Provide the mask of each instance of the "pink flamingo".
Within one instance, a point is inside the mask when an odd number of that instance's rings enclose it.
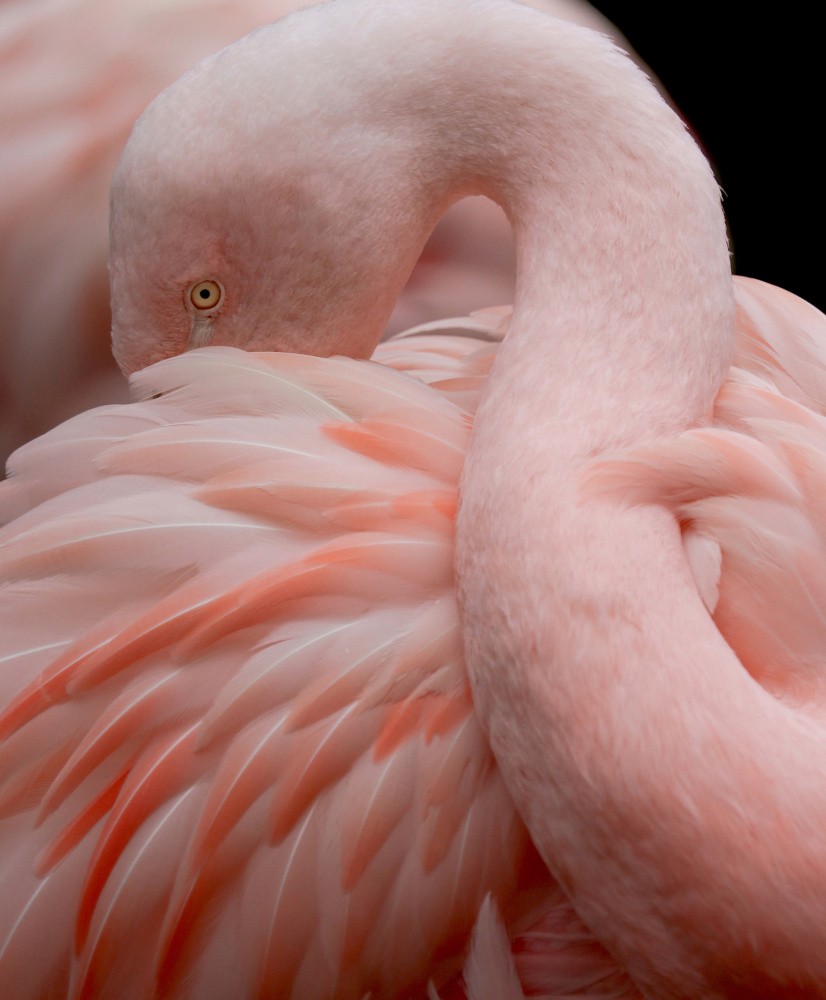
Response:
[[[465,972],[470,997],[819,995],[817,756],[802,766],[797,752],[818,739],[817,674],[824,316],[783,291],[740,279],[734,300],[717,189],[701,155],[643,75],[601,38],[500,0],[363,0],[340,0],[260,31],[202,64],[153,103],[134,132],[113,185],[112,260],[115,353],[143,401],[85,413],[17,452],[2,490],[0,687],[0,992],[13,997],[410,997],[455,989],[473,924],[479,927]],[[349,358],[247,353],[236,348],[371,355],[428,230],[451,199],[473,191],[497,197],[514,221],[521,261],[515,314],[489,380],[496,342],[424,335],[380,345],[373,364]],[[460,644],[453,576],[452,518],[474,410],[486,385],[466,468],[457,545],[470,675],[498,768],[473,709]],[[488,313],[467,324],[469,333],[495,333],[506,317]],[[810,780],[811,842],[794,801]],[[515,952],[517,980],[489,894],[496,899]],[[514,802],[555,879],[540,865]]]
[[[75,0],[6,0],[0,18],[0,293],[4,306],[0,318],[0,466],[13,448],[89,406],[127,400],[126,386],[111,357],[107,246],[108,189],[117,160],[136,118],[156,95],[199,60],[249,32],[311,2],[305,0]],[[512,300],[514,269],[511,229],[499,207],[479,198],[454,208],[436,229],[390,320],[391,333],[430,320]],[[533,4],[553,14],[605,31],[627,47],[621,35],[583,0],[532,0]]]

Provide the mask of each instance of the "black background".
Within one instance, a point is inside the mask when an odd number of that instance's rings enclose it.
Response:
[[[781,285],[826,311],[826,285],[822,277],[824,204],[822,96],[824,92],[824,48],[826,41],[807,13],[818,8],[775,4],[759,17],[756,5],[662,3],[658,7],[597,0],[593,5],[615,23],[668,89],[714,163],[725,197],[723,202],[732,238],[735,271]]]

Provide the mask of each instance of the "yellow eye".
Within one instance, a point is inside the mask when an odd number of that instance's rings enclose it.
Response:
[[[205,280],[195,284],[190,291],[190,299],[194,307],[200,310],[206,310],[215,308],[220,302],[223,294],[221,286],[216,282],[212,280]]]

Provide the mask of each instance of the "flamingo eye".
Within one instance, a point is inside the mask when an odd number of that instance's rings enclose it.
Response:
[[[221,285],[212,280],[205,280],[194,284],[190,290],[190,300],[193,306],[199,310],[207,310],[215,308],[222,301],[223,291]]]

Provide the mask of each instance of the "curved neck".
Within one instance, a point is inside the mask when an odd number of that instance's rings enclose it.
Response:
[[[365,226],[338,230],[360,271],[349,275],[347,311],[335,300],[338,327],[354,318],[347,340],[377,342],[397,294],[437,217],[453,199],[479,192],[502,204],[513,224],[517,248],[517,296],[512,323],[480,406],[465,470],[457,529],[457,560],[468,666],[478,707],[506,781],[544,858],[597,936],[623,960],[643,990],[660,997],[732,995],[737,974],[744,995],[771,976],[788,992],[801,941],[812,938],[783,900],[800,899],[812,855],[777,879],[760,823],[784,808],[781,755],[745,734],[784,732],[776,704],[748,679],[708,618],[687,566],[677,525],[666,512],[651,508],[617,511],[579,496],[576,480],[584,461],[607,450],[682,431],[707,416],[730,364],[734,335],[734,304],[724,223],[713,173],[682,125],[635,66],[603,39],[505,0],[398,0],[373,19],[357,16],[375,4],[340,0],[323,20],[345,85],[319,117],[325,187],[312,189],[327,218],[367,218]],[[358,75],[347,75],[352,31],[363,49]],[[301,49],[312,46],[323,16],[306,20]],[[762,941],[774,934],[783,945],[764,968]],[[757,856],[742,849],[757,840]]]
[[[330,149],[343,179],[334,192],[350,214],[358,178],[373,178],[372,235],[359,248],[364,276],[354,282],[353,312],[374,343],[434,220],[450,202],[468,193],[484,193],[504,206],[515,228],[519,284],[512,323],[479,410],[465,470],[457,532],[457,558],[468,664],[477,704],[506,780],[541,852],[593,931],[624,961],[646,996],[823,996],[826,976],[819,937],[826,910],[811,885],[824,876],[821,843],[826,810],[804,815],[797,795],[804,785],[822,800],[824,740],[751,681],[710,621],[688,569],[677,524],[664,509],[617,510],[581,497],[576,482],[585,461],[607,450],[678,432],[706,418],[731,361],[734,309],[724,222],[712,172],[681,124],[631,63],[599,39],[510,2],[401,1],[390,18],[360,25],[368,52],[381,54],[366,73],[354,128],[375,140],[364,159],[346,155],[347,129]],[[375,287],[392,294],[377,304]]]
[[[194,75],[203,114],[226,129],[244,174],[265,178],[262,260],[282,268],[270,279],[285,349],[370,355],[430,230],[449,204],[466,194],[483,193],[502,205],[514,226],[517,248],[517,298],[511,327],[479,409],[464,475],[457,531],[457,557],[468,663],[476,700],[506,780],[542,854],[596,934],[624,960],[643,990],[661,997],[749,995],[818,995],[826,990],[825,957],[815,960],[824,904],[811,902],[810,873],[822,876],[821,844],[783,782],[791,772],[823,788],[821,734],[804,728],[748,677],[717,632],[697,594],[672,515],[650,506],[621,511],[581,497],[577,478],[585,461],[607,450],[678,432],[706,418],[730,364],[734,338],[734,308],[724,221],[712,172],[682,125],[638,69],[606,40],[507,0],[337,0],[283,20],[234,47],[261,102],[255,115],[240,114],[231,89]]]
[[[653,996],[821,995],[826,983],[817,930],[826,916],[811,890],[811,875],[822,876],[822,813],[803,815],[786,780],[822,788],[823,740],[751,681],[720,637],[697,594],[673,517],[653,507],[618,511],[583,499],[576,486],[582,463],[606,450],[678,432],[706,417],[729,366],[734,336],[733,294],[719,192],[707,164],[677,118],[636,68],[605,41],[504,0],[400,0],[374,19],[358,20],[365,0],[340,1],[333,31],[358,32],[364,54],[358,75],[317,125],[332,134],[326,171],[340,178],[327,197],[327,212],[352,220],[368,204],[368,224],[345,237],[362,270],[351,279],[350,313],[375,342],[434,220],[450,202],[467,193],[483,193],[502,204],[514,225],[518,262],[515,314],[479,411],[465,470],[457,534],[457,557],[468,663],[477,704],[509,787],[544,857],[597,935],[625,962],[642,989]],[[334,50],[353,58],[345,40]]]
[[[649,435],[677,430],[708,413],[730,363],[734,336],[734,310],[727,242],[718,188],[708,165],[680,121],[637,67],[606,39],[509,1],[395,3],[392,18],[365,30],[365,48],[384,52],[392,70],[381,60],[358,79],[356,130],[374,139],[352,177],[389,170],[371,226],[368,287],[377,287],[376,275],[384,272],[396,296],[437,216],[451,202],[468,193],[483,193],[503,206],[513,225],[517,250],[517,295],[513,320],[500,370],[508,370],[509,411],[515,406],[509,386],[518,370],[524,427],[566,422],[565,442],[583,454]],[[491,382],[489,408],[498,407],[500,375]],[[378,214],[387,222],[386,239],[375,241]],[[335,147],[330,154],[339,166],[349,158]],[[411,205],[420,229],[409,225]],[[387,318],[380,316],[374,336]]]
[[[625,361],[625,369],[646,368],[648,391],[672,400],[675,419],[707,409],[730,356],[732,338],[721,335],[733,314],[727,247],[718,189],[708,166],[678,119],[638,68],[606,39],[509,0],[338,0],[286,17],[206,62],[159,99],[129,142],[136,164],[148,144],[152,171],[178,170],[178,148],[157,154],[152,114],[163,124],[166,106],[185,103],[175,122],[187,130],[180,141],[198,157],[208,193],[217,189],[209,165],[233,153],[224,182],[232,188],[233,207],[266,220],[257,228],[258,251],[276,278],[257,277],[258,285],[270,281],[284,349],[370,355],[433,225],[452,202],[468,194],[485,194],[504,207],[515,229],[518,260],[518,292],[511,338],[515,348],[529,337],[535,369],[571,363],[559,354],[563,346],[590,358],[589,340]],[[222,71],[240,67],[257,100],[253,111],[238,108],[238,83]]]

